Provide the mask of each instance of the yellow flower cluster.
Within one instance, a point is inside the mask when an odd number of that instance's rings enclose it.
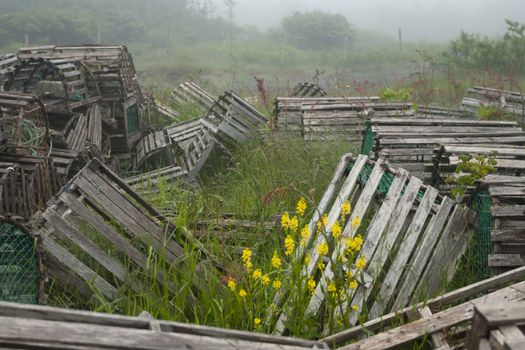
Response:
[[[228,287],[231,291],[235,291],[236,287],[236,283],[234,278],[230,277],[228,280],[227,287],[228,285]]]
[[[281,281],[277,279],[275,279],[272,284],[272,287],[275,289],[280,289],[282,285]]]
[[[284,242],[285,248],[285,254],[288,256],[292,254],[294,250],[295,246],[295,242],[292,236],[291,235],[287,235]]]
[[[270,279],[268,275],[269,274],[264,274],[261,278],[261,283],[262,281],[263,285],[269,285],[270,281]]]
[[[297,210],[298,215],[303,216],[305,212],[307,207],[307,203],[304,197],[301,197],[297,203],[296,208],[296,212]]]
[[[352,310],[357,311],[359,310],[359,306],[357,305],[352,305]]]
[[[242,298],[244,298],[248,295],[246,291],[243,289],[242,288],[239,292],[239,296]]]
[[[252,270],[250,269],[254,266],[253,265],[251,261],[252,251],[249,249],[247,248],[243,250],[242,255],[242,259],[247,270]]]
[[[310,253],[307,253],[305,256],[304,260],[305,264],[309,264],[310,260],[311,260],[311,256]]]
[[[262,278],[262,273],[261,269],[258,269],[254,270],[254,271],[252,275],[253,279],[257,280],[258,279]]]
[[[333,237],[336,239],[340,238],[342,231],[341,227],[338,221],[337,221],[332,225],[332,229],[331,227]]]
[[[308,225],[305,225],[301,231],[301,243],[302,245],[306,245],[307,242],[310,237],[311,233],[309,228]]]
[[[366,258],[364,257],[362,257],[358,259],[356,263],[356,268],[360,270],[362,270],[366,265]]]
[[[320,270],[324,270],[326,266],[322,261],[319,261],[317,264],[318,269]]]
[[[293,216],[289,221],[289,228],[293,231],[297,230],[299,222],[297,216]]]
[[[286,212],[282,214],[281,219],[281,225],[283,229],[288,229],[290,226],[290,218],[288,212]]]
[[[349,284],[349,288],[354,290],[358,287],[358,283],[356,279],[352,279]]]
[[[324,243],[319,244],[318,249],[318,254],[322,256],[325,255],[327,255],[329,250],[328,244],[326,242],[322,242]]]
[[[337,288],[335,284],[336,283],[330,282],[327,288],[327,290],[328,292],[333,294],[337,292]]]
[[[309,291],[312,293],[315,291],[316,285],[316,284],[315,280],[311,277],[310,277],[307,282],[307,286]]]
[[[277,252],[274,252],[274,253],[271,260],[271,265],[275,268],[279,268],[281,265],[281,260],[278,255]]]
[[[351,239],[348,239],[346,242],[346,248],[350,253],[354,253],[360,251],[361,248],[363,243],[363,240],[361,235],[357,235],[357,236]]]
[[[328,215],[326,214],[324,214],[321,220],[317,224],[317,228],[318,230],[325,229],[328,224]]]
[[[255,318],[254,320],[254,324],[255,326],[259,326],[261,323],[261,319],[259,318]]]
[[[350,214],[351,210],[351,205],[349,201],[347,200],[342,204],[341,211],[342,216],[346,216],[346,215]]]
[[[355,216],[352,222],[352,226],[354,230],[358,227],[359,227],[359,226],[361,222],[359,216]]]

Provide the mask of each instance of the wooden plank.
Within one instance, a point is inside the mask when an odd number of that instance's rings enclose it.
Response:
[[[431,334],[432,345],[437,349],[444,350],[451,349],[449,344],[447,343],[446,338],[446,333],[442,331]],[[418,312],[421,316],[423,318],[427,318],[432,316],[432,312],[428,306],[424,307],[418,308]]]
[[[330,336],[323,339],[327,344],[334,346],[353,339],[368,335],[372,332],[376,331],[382,327],[387,327],[391,324],[397,322],[401,316],[406,317],[419,307],[423,307],[427,306],[432,310],[438,310],[442,308],[487,292],[495,289],[499,289],[504,287],[511,283],[522,281],[525,277],[525,267],[521,267],[455,290],[430,300],[392,312],[379,318],[368,321],[363,324]]]
[[[456,264],[466,248],[467,243],[472,233],[472,232],[466,228],[471,219],[469,216],[472,213],[458,205],[456,205],[444,230],[429,261],[417,288],[418,292],[430,296],[437,291],[452,278],[455,271]],[[439,262],[447,261],[445,267]]]
[[[107,297],[112,300],[117,296],[118,292],[113,286],[103,279],[88,267],[62,247],[55,242],[51,237],[46,237],[42,242],[42,248],[49,254],[63,265],[69,268],[73,272],[83,279],[87,284],[91,284],[99,290]]]
[[[393,212],[399,201],[406,182],[409,175],[405,170],[399,169],[394,179],[382,204],[371,223],[369,225],[365,235],[365,239],[361,251],[356,259],[365,258],[367,263],[364,269],[365,273],[373,277],[379,276],[388,255],[378,251],[381,240],[393,240],[389,237],[389,232],[383,234],[388,223],[392,219],[397,219],[392,217]],[[356,290],[350,294],[348,299],[352,302],[345,301],[343,304],[343,309],[347,308],[348,304],[361,306],[366,302],[372,291],[372,287],[363,286],[361,283]],[[358,313],[350,313],[350,324],[356,324],[358,317]]]
[[[398,251],[383,281],[375,304],[378,304],[373,314],[380,314],[382,309],[386,308],[391,297],[402,276],[406,265],[411,254],[414,249],[423,229],[426,220],[430,213],[432,206],[438,195],[438,191],[430,186],[425,192],[417,209],[403,237]]]
[[[445,197],[437,213],[431,220],[422,237],[414,256],[411,260],[407,269],[407,274],[402,283],[397,293],[397,297],[390,311],[398,310],[406,306],[416,286],[431,255],[435,245],[438,241],[441,233],[454,204],[452,199]],[[448,261],[442,261],[442,266]]]
[[[368,349],[367,350],[391,349],[403,345],[411,343],[429,334],[432,334],[460,324],[471,319],[474,312],[474,306],[482,304],[496,302],[500,300],[521,300],[525,297],[525,293],[513,287],[509,287],[471,301],[434,314],[430,317],[418,320],[413,322],[387,331],[345,346],[338,348],[341,350]]]

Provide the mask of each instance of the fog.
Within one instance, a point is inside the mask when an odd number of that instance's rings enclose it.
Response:
[[[423,40],[434,41],[447,41],[456,37],[461,30],[493,37],[504,34],[506,28],[505,19],[509,19],[525,23],[525,0],[519,0],[236,0],[234,11],[235,21],[240,24],[249,25],[254,25],[260,28],[267,28],[278,24],[282,17],[294,11],[321,10],[344,14],[352,24],[359,28],[378,31],[397,36],[398,28],[402,28],[404,39],[415,41]],[[226,7],[223,0],[211,0],[217,9],[217,15],[226,16]]]

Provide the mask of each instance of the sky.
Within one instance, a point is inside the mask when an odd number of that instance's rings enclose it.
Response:
[[[525,23],[525,0],[236,0],[234,11],[234,20],[240,24],[254,25],[261,28],[267,28],[279,24],[282,17],[295,11],[321,10],[345,15],[350,22],[359,28],[381,32],[397,37],[398,29],[402,27],[403,39],[415,41],[425,40],[432,41],[446,41],[456,38],[461,30],[473,33],[479,33],[492,37],[505,34],[506,29],[505,18]],[[226,7],[223,0],[211,0],[217,8],[217,14],[226,17]]]

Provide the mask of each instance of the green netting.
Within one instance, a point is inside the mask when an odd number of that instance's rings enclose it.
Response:
[[[363,136],[362,144],[361,149],[361,154],[365,155],[370,156],[371,153],[373,148],[375,137],[375,136],[372,130],[372,125],[370,121],[367,121],[365,125],[365,130]]]
[[[128,134],[132,134],[140,130],[140,125],[139,112],[136,104],[133,105],[127,108],[126,112],[127,124],[127,128]]]
[[[37,303],[38,299],[38,260],[33,240],[16,226],[6,222],[0,222],[0,300],[5,301],[25,303]]]
[[[491,209],[491,205],[492,201],[491,196],[487,189],[482,189],[473,195],[473,198],[470,204],[470,208],[477,213],[479,219],[479,223],[475,231],[473,241],[469,248],[468,255],[469,261],[469,265],[471,269],[471,275],[475,277],[475,279],[479,280],[491,277],[491,272],[488,263],[488,255],[492,252],[491,233],[492,222]]]

